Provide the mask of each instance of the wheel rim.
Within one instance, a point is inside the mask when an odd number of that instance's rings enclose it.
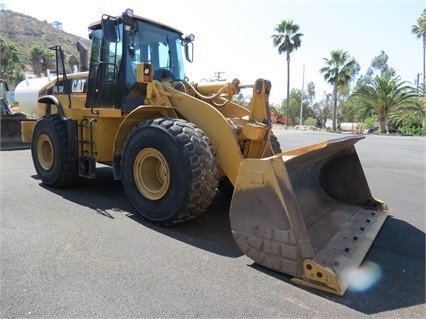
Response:
[[[37,143],[37,153],[38,161],[41,167],[45,170],[49,170],[53,167],[54,161],[54,150],[52,142],[49,136],[45,134],[43,134],[39,136]]]
[[[170,184],[170,174],[169,167],[165,158],[160,152],[152,148],[147,148],[139,152],[135,159],[133,172],[136,185],[140,192],[147,198],[151,200],[159,200],[166,194]]]

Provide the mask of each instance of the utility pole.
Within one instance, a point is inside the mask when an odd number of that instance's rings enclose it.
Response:
[[[300,114],[300,126],[302,126],[303,107],[304,88],[304,84],[305,68],[305,64],[303,64],[303,68],[302,83],[301,99]]]
[[[420,82],[420,75],[422,75],[422,73],[418,73],[417,76],[417,82],[416,80],[417,84],[416,82],[417,92],[419,92],[420,84],[419,80]]]
[[[3,79],[3,72],[2,57],[2,52],[3,48],[1,46],[0,48],[0,78]]]
[[[217,81],[224,81],[224,79],[221,79],[221,74],[225,73],[226,72],[219,71],[214,73]]]

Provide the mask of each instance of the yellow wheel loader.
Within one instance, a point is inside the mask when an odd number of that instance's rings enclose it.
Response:
[[[56,78],[39,90],[38,121],[22,123],[23,141],[31,141],[31,152],[36,171],[44,184],[55,187],[77,184],[80,178],[96,178],[96,163],[112,166],[115,179],[122,181],[126,193],[137,211],[147,220],[159,225],[172,225],[195,217],[203,213],[212,201],[217,189],[231,193],[230,222],[234,238],[243,252],[257,263],[269,268],[292,276],[296,282],[342,296],[348,287],[352,272],[358,268],[387,216],[387,205],[372,197],[354,145],[361,138],[349,136],[289,151],[282,152],[271,128],[271,117],[268,100],[272,83],[261,78],[251,85],[243,85],[236,79],[231,82],[213,82],[191,83],[185,77],[183,59],[192,62],[194,35],[185,36],[178,30],[133,14],[129,8],[120,16],[103,15],[101,20],[89,25],[89,37],[92,41],[90,62],[80,61],[81,72],[66,75],[62,50],[58,45],[51,47],[57,58]],[[232,102],[232,97],[245,88],[252,89],[252,98],[247,109]]]

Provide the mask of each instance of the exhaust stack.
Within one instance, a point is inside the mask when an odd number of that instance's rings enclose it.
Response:
[[[85,72],[89,70],[88,61],[88,51],[86,47],[79,41],[77,43],[77,49],[80,55],[79,56],[80,68],[80,72]]]

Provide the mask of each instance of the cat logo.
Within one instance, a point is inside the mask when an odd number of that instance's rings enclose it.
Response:
[[[73,92],[80,93],[84,92],[85,85],[86,81],[86,79],[77,79],[72,81],[71,91]]]

